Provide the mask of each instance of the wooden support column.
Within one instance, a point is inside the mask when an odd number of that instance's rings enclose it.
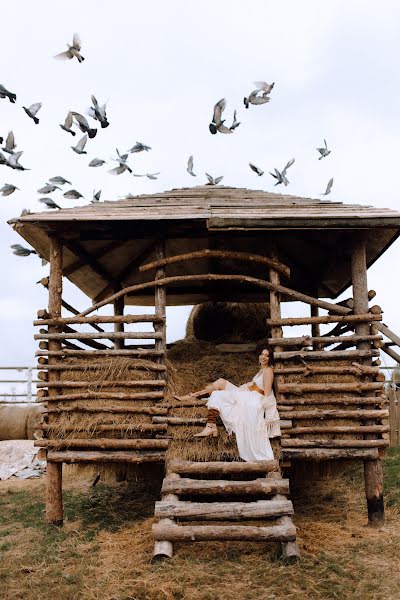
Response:
[[[165,286],[156,286],[155,291],[155,312],[156,316],[163,317],[162,321],[158,323],[154,323],[154,328],[156,332],[161,332],[162,336],[161,338],[155,340],[155,350],[161,350],[164,354],[157,359],[157,362],[164,364],[165,363],[166,341],[166,290]],[[165,258],[165,242],[160,240],[155,249],[155,256],[157,261]],[[156,269],[155,277],[155,281],[165,278],[166,274],[165,266],[161,266]],[[157,379],[167,379],[167,374],[161,372],[157,374]]]
[[[311,326],[311,336],[314,337],[320,337],[320,324],[318,323],[312,323]],[[316,306],[310,305],[310,313],[311,317],[318,317],[319,315],[319,310],[318,306]],[[318,351],[323,350],[323,346],[321,343],[315,342],[313,344],[313,349],[314,351]],[[317,298],[318,294],[318,292],[316,296]]]
[[[46,484],[46,519],[48,523],[59,526],[63,524],[62,480],[62,463],[47,461]],[[52,237],[50,251],[50,273],[48,289],[49,293],[48,313],[50,318],[56,318],[61,316],[62,298],[62,262],[63,248],[61,243]],[[61,340],[49,340],[49,351],[61,351]],[[57,396],[60,391],[56,388],[49,388],[48,395],[49,407],[51,407],[51,400],[53,396]],[[48,374],[48,379],[49,383],[58,379],[57,371],[50,370]],[[53,325],[49,325],[48,329],[49,333],[59,333],[61,330],[59,326]],[[57,364],[60,359],[56,356],[50,355],[48,359],[49,365]],[[55,416],[49,415],[49,424]]]
[[[114,316],[121,316],[124,314],[125,296],[121,296],[114,300]],[[114,333],[120,333],[124,332],[124,322],[115,322],[114,325]],[[114,348],[119,349],[124,349],[124,339],[114,339]]]
[[[270,320],[277,320],[281,319],[280,297],[280,293],[270,288]],[[284,404],[284,395],[278,392],[279,384],[284,383],[284,375],[275,375],[275,387],[278,404]],[[280,276],[278,271],[271,267],[269,270],[269,278],[271,283],[280,285]],[[270,337],[278,338],[282,338],[282,326],[271,326]],[[270,348],[271,355],[274,352],[282,352],[284,347],[278,345]],[[277,259],[277,252],[274,250],[271,255],[271,259]]]
[[[374,460],[364,460],[364,477],[368,514],[368,523],[371,525],[380,525],[384,523],[383,477],[383,470],[381,458]],[[367,278],[366,245],[365,236],[361,233],[354,243],[351,262],[354,308],[354,314],[368,313],[368,293]],[[360,322],[355,324],[355,331],[357,335],[369,335],[369,324],[365,322]],[[371,347],[369,341],[360,341],[357,345],[358,350],[367,350]],[[366,365],[371,365],[371,360],[367,358],[362,361]]]

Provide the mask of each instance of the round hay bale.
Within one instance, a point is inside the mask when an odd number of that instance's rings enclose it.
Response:
[[[210,302],[212,301],[194,306],[189,316],[186,328],[186,339],[194,338],[198,340],[217,343],[238,343],[253,342],[268,337],[268,328],[265,320],[270,316],[269,303]]]
[[[0,406],[0,440],[33,439],[33,427],[40,418],[41,407],[32,405],[24,406],[9,406]]]

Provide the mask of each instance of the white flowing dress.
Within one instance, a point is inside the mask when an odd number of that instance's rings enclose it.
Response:
[[[217,409],[225,427],[229,434],[235,433],[237,445],[240,457],[246,461],[273,460],[273,453],[269,439],[281,435],[280,431],[279,416],[273,391],[267,397],[256,391],[252,391],[248,388],[254,384],[263,391],[263,373],[261,369],[251,382],[243,384],[238,387],[228,381],[224,390],[211,392],[207,405],[208,409]]]

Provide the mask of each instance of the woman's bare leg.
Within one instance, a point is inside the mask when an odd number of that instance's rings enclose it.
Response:
[[[220,378],[215,381],[209,384],[201,390],[193,392],[185,396],[173,396],[179,400],[191,398],[200,398],[204,396],[209,395],[214,391],[221,391],[225,390],[226,385],[228,381],[222,378]]]

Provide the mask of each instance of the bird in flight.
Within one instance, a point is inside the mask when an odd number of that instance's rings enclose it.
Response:
[[[258,167],[252,163],[249,163],[249,165],[252,171],[254,171],[258,176],[262,176],[264,173],[265,172]]]
[[[78,154],[87,154],[87,153],[84,149],[86,145],[88,137],[86,134],[77,142],[76,146],[71,146],[72,150]]]
[[[233,129],[230,128],[225,125],[224,126],[225,120],[222,120],[222,114],[226,107],[226,102],[225,97],[215,104],[213,112],[213,116],[212,121],[209,125],[210,132],[214,135],[218,132],[226,134],[230,134],[233,133]]]
[[[13,131],[10,131],[7,136],[6,140],[5,145],[2,149],[6,152],[10,154],[13,154],[15,149],[17,146],[15,142],[15,139]]]
[[[320,155],[318,159],[319,160],[327,156],[331,153],[331,150],[328,149],[326,139],[324,139],[324,147],[318,148],[316,148],[316,149]]]
[[[99,105],[95,96],[91,94],[91,98],[93,106],[89,108],[89,113],[91,117],[100,122],[101,128],[105,128],[109,126],[109,122],[106,116],[106,104]]]
[[[101,194],[101,190],[100,190],[97,192],[96,193],[94,189],[93,191],[93,197],[91,201],[91,203],[96,203],[100,201]]]
[[[289,160],[285,166],[282,171],[280,171],[275,168],[274,169],[274,173],[270,172],[270,174],[278,181],[274,184],[277,185],[281,184],[283,183],[286,187],[289,183],[289,181],[286,176],[287,170],[294,164],[295,160],[294,158],[293,158]]]
[[[269,95],[272,90],[274,86],[274,83],[270,84],[263,82],[254,82],[256,89],[250,93],[248,97],[244,97],[244,104],[247,110],[249,108],[249,104],[260,105],[266,103],[270,101]]]
[[[77,135],[75,134],[77,133],[72,130],[73,120],[73,115],[71,111],[69,111],[65,119],[64,124],[60,124],[60,127],[64,130],[68,132],[73,136]]]
[[[77,190],[73,189],[71,189],[63,194],[64,197],[68,199],[76,199],[83,198],[83,194],[82,196]]]
[[[221,176],[214,178],[209,174],[207,173],[205,173],[208,180],[208,183],[205,185],[216,185],[222,181],[223,177],[224,176]]]
[[[16,191],[14,190],[18,190],[20,189],[16,186],[12,184],[6,184],[8,183],[4,184],[2,188],[0,188],[0,192],[2,196],[6,196],[10,195]]]
[[[31,249],[25,247],[20,244],[14,244],[10,246],[12,248],[13,252],[15,255],[25,257],[30,255],[31,254],[38,254],[35,250]]]
[[[39,118],[36,117],[37,112],[39,111],[42,106],[42,102],[38,102],[33,104],[28,108],[24,106],[23,107],[24,110],[29,117],[33,120],[35,124],[39,124]]]
[[[48,197],[44,197],[46,198],[40,198],[39,201],[40,202],[44,204],[48,209],[61,209],[61,207],[57,204],[50,198]]]
[[[62,189],[56,185],[52,184],[46,184],[46,185],[36,191],[40,194],[46,194],[54,192],[56,189],[60,189],[58,190]]]
[[[325,192],[320,194],[325,196],[329,194],[330,194],[333,184],[334,180],[332,177],[328,182]]]
[[[14,169],[23,171],[30,170],[22,166],[19,162],[19,160],[23,153],[23,151],[22,151],[15,153],[11,154],[7,162],[7,165],[13,169]]]
[[[106,163],[107,162],[101,159],[95,158],[91,160],[89,164],[89,167],[99,167]]]
[[[81,114],[77,112],[72,111],[72,115],[75,119],[78,125],[78,126],[83,133],[87,133],[89,138],[91,139],[95,137],[97,133],[97,129],[93,128],[91,128],[87,119]]]
[[[146,151],[146,152],[151,150],[151,147],[140,142],[136,142],[134,146],[128,151],[131,153],[137,153],[141,152]]]
[[[51,178],[48,180],[52,183],[60,185],[64,185],[67,183],[71,185],[71,182],[67,180],[61,176],[56,176]]]
[[[191,155],[188,160],[187,168],[187,172],[194,177],[198,176],[193,172],[193,155]]]
[[[158,175],[161,173],[159,172],[155,173],[151,173],[139,174],[133,174],[134,177],[147,177],[147,178],[152,180],[156,180]]]
[[[126,171],[127,171],[132,174],[132,170],[127,163],[128,155],[128,153],[121,155],[118,149],[116,149],[116,150],[118,157],[119,158],[115,159],[118,163],[118,166],[108,171],[110,174],[117,175],[121,174]]]
[[[74,33],[72,45],[67,44],[68,50],[64,52],[57,54],[54,58],[61,60],[73,59],[75,57],[78,61],[80,63],[84,61],[84,57],[80,54],[81,48],[81,41],[79,35],[76,33]]]
[[[8,97],[8,98],[11,103],[15,103],[16,101],[16,94],[11,92],[5,88],[1,83],[0,85],[0,98],[4,98]]]

